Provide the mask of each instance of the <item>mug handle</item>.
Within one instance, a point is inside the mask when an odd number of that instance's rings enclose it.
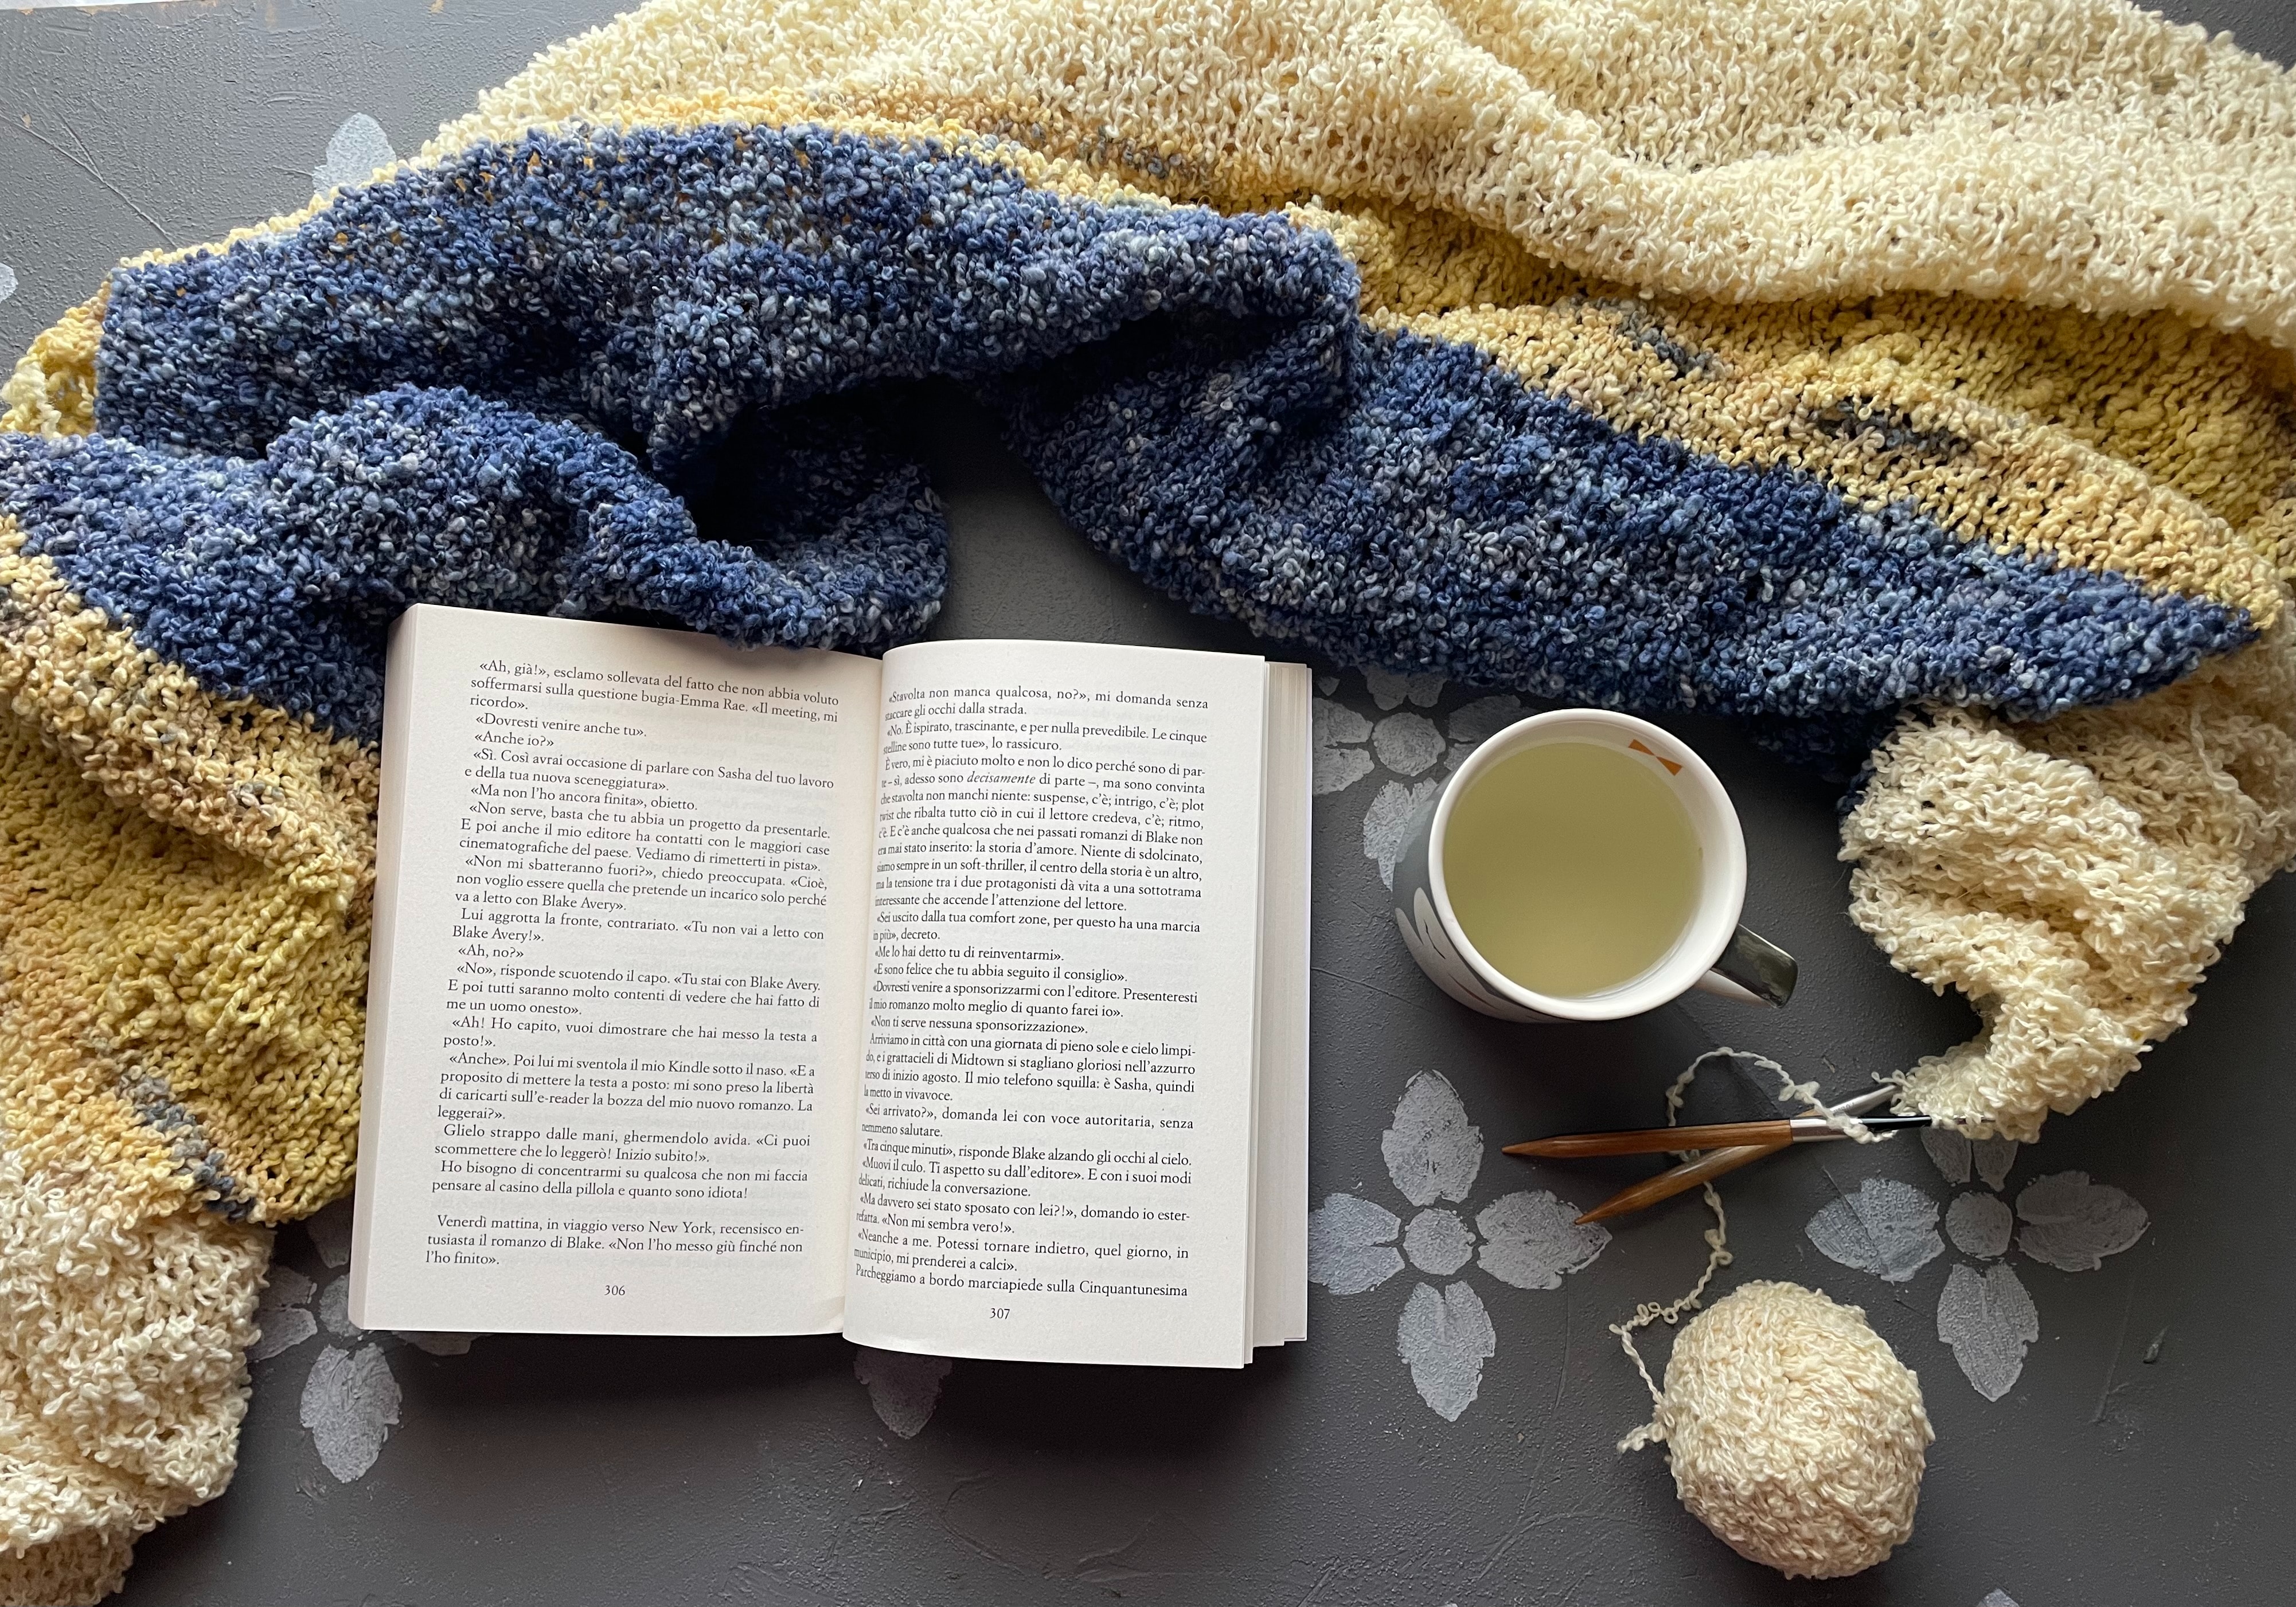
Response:
[[[1715,965],[1693,985],[1701,990],[1721,996],[1778,1007],[1785,1006],[1793,994],[1798,978],[1798,963],[1792,955],[1741,924]]]

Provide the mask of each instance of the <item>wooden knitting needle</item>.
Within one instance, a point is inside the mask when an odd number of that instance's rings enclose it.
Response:
[[[1591,1223],[1639,1210],[1791,1146],[1785,1143],[1729,1147],[1709,1151],[1691,1161],[1669,1169],[1618,1193],[1574,1219],[1578,1225]]]
[[[1791,1140],[1717,1148],[1620,1192],[1575,1219],[1578,1224],[1595,1222],[1638,1210],[1706,1183],[1714,1178],[1790,1146]],[[1883,1086],[1841,1102],[1829,1109],[1833,1114],[1860,1116],[1890,1100],[1898,1092],[1894,1086]],[[1868,1119],[1869,1126],[1883,1119]],[[1680,1134],[1684,1129],[1675,1128],[1665,1130]]]
[[[1818,1115],[1756,1121],[1557,1136],[1505,1147],[1505,1153],[1551,1159],[1564,1159],[1740,1147],[1780,1147],[1792,1144],[1835,1140],[1849,1136]],[[1872,1130],[1933,1127],[1932,1118],[1916,1115],[1867,1118],[1863,1124]]]

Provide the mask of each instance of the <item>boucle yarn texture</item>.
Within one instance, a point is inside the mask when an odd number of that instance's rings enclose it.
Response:
[[[1907,1075],[1909,1102],[2014,1136],[2112,1085],[2181,1014],[2254,886],[2290,857],[2296,738],[2284,586],[2296,566],[2296,91],[2271,64],[2107,0],[1731,0],[1705,6],[1365,0],[661,0],[544,55],[409,161],[215,244],[126,263],[16,365],[1,437],[0,1108],[7,1155],[0,1333],[0,1595],[100,1596],[138,1533],[226,1480],[265,1230],[342,1194],[354,1168],[383,630],[412,602],[672,619],[743,643],[881,648],[930,620],[946,578],[943,512],[882,403],[885,387],[939,375],[969,387],[1078,532],[1176,597],[1341,663],[1422,671],[1556,699],[1727,716],[1794,758],[1863,774],[1845,831],[1856,916],[1906,971],[1979,1001],[1987,1034]]]
[[[1699,1314],[1675,1341],[1652,1423],[1628,1443],[1665,1442],[1678,1493],[1688,1510],[1738,1554],[1793,1577],[1834,1578],[1873,1567],[1910,1536],[1931,1431],[1916,1378],[1866,1323],[1863,1312],[1792,1283],[1754,1282],[1742,1286]]]
[[[1906,720],[1874,756],[1873,778],[1843,826],[1843,858],[1853,858],[1851,914],[1903,970],[1968,996],[1984,1023],[1975,1040],[1920,1063],[1902,1080],[1917,1108],[2030,1141],[2047,1111],[2068,1111],[2119,1082],[2150,1045],[2183,1024],[2195,988],[2240,922],[2248,895],[2296,854],[2295,662],[2284,622],[2259,645],[2212,662],[2173,687],[2128,705],[2071,712],[2038,726],[2015,726],[1960,709]]]

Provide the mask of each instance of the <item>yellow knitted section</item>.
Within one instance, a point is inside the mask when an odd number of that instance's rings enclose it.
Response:
[[[28,1168],[69,1176],[98,1168],[151,1212],[176,1209],[189,1193],[221,1194],[231,1209],[269,1223],[299,1218],[347,1191],[354,1163],[372,873],[375,758],[258,701],[217,699],[71,596],[45,559],[24,556],[14,524],[0,514],[0,1118]]]
[[[0,389],[0,401],[6,408],[0,415],[0,429],[42,434],[85,434],[93,431],[95,388],[95,362],[106,293],[101,293],[70,311],[54,325],[37,337]]]
[[[1532,259],[1510,238],[1429,214],[1293,208],[1298,221],[1328,230],[1363,271],[1365,314],[1373,326],[1475,344],[1525,381],[1636,434],[1664,436],[1726,463],[1805,471],[1868,505],[1910,502],[1949,530],[2249,610],[2261,626],[2278,617],[2282,573],[2296,579],[2296,413],[2278,376],[2283,358],[2243,337],[2196,329],[2169,316],[2104,318],[1963,298],[1898,295],[1859,304],[1737,305],[1652,297],[1578,278]]]
[[[271,1235],[222,1218],[210,1198],[261,1222],[299,1217],[348,1190],[354,1161],[371,876],[374,758],[259,702],[216,699],[80,603],[0,516],[0,1603],[93,1603],[119,1587],[137,1534],[222,1490],[231,1476],[247,1390],[243,1361]]]
[[[2296,636],[2288,626],[2143,701],[2016,727],[1964,709],[1906,719],[1876,754],[1871,783],[1844,825],[1841,857],[1853,861],[1850,914],[1898,967],[1941,991],[1949,985],[1971,997],[1985,1026],[1978,1037],[1904,1074],[1906,1105],[1970,1127],[2030,1142],[2049,1111],[2065,1112],[2116,1086],[2150,1045],[2183,1023],[2195,988],[2241,922],[2246,899],[2263,881],[2296,859]]]

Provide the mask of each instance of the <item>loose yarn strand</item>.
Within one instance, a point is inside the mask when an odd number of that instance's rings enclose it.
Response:
[[[1833,1111],[1821,1101],[1816,1079],[1795,1081],[1778,1062],[1761,1055],[1725,1047],[1702,1054],[1669,1089],[1669,1125],[1675,1125],[1673,1113],[1679,1111],[1682,1095],[1695,1074],[1707,1062],[1719,1058],[1749,1062],[1775,1074],[1779,1079],[1778,1100],[1798,1099],[1805,1105],[1804,1115],[1824,1119],[1829,1126],[1859,1143],[1883,1143],[1888,1136],[1875,1133],[1856,1116]]]
[[[1710,1252],[1703,1270],[1689,1291],[1671,1303],[1646,1302],[1638,1305],[1631,1320],[1609,1325],[1645,1384],[1653,1402],[1652,1420],[1630,1431],[1616,1446],[1620,1454],[1665,1440],[1665,1398],[1632,1339],[1634,1332],[1658,1320],[1675,1326],[1685,1312],[1699,1309],[1704,1294],[1716,1273],[1735,1259],[1727,1247],[1727,1219],[1719,1194],[1710,1181],[1701,1186],[1704,1200],[1715,1217],[1714,1226],[1702,1233]]]
[[[1735,1259],[1727,1246],[1727,1213],[1711,1180],[1701,1185],[1703,1200],[1714,1216],[1714,1225],[1702,1232],[1709,1251],[1704,1268],[1690,1290],[1671,1303],[1644,1302],[1638,1305],[1631,1320],[1609,1325],[1650,1392],[1653,1404],[1652,1420],[1633,1430],[1618,1443],[1617,1451],[1624,1453],[1664,1441],[1666,1401],[1633,1340],[1633,1333],[1658,1320],[1676,1326],[1685,1313],[1701,1309],[1702,1299],[1717,1272]],[[1776,1074],[1780,1081],[1779,1099],[1800,1099],[1810,1115],[1819,1116],[1858,1143],[1879,1143],[1883,1139],[1854,1117],[1833,1113],[1819,1100],[1815,1080],[1795,1081],[1780,1064],[1767,1057],[1720,1046],[1701,1054],[1669,1085],[1664,1095],[1667,1127],[1677,1127],[1685,1096],[1699,1072],[1713,1061],[1747,1062]],[[1678,1160],[1686,1160],[1692,1152],[1675,1152]]]

